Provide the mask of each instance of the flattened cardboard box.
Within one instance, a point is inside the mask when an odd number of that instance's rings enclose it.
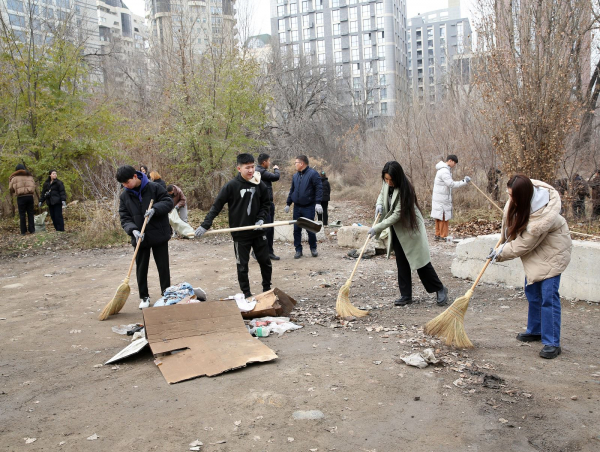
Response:
[[[235,301],[208,301],[206,302],[150,308],[143,310],[147,338],[160,370],[167,382],[171,384],[203,376],[214,376],[227,371],[243,367],[250,363],[271,361],[278,357],[271,349],[249,334]],[[178,353],[162,355],[174,351]]]
[[[293,310],[297,302],[281,290],[277,288],[272,289],[255,296],[257,303],[252,311],[244,312],[242,314],[243,318],[247,319],[251,319],[269,316],[274,317],[280,317],[278,316],[288,317]]]

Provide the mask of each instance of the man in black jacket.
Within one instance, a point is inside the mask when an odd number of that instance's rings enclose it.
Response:
[[[271,163],[269,154],[263,153],[258,156],[258,164],[256,167],[256,171],[260,173],[262,182],[264,182],[268,190],[270,202],[270,207],[269,214],[266,220],[266,223],[270,223],[274,222],[275,209],[272,183],[278,181],[280,177],[279,167],[277,165],[273,166],[273,173],[267,171]],[[266,233],[269,249],[269,256],[271,260],[280,260],[280,258],[274,254],[273,241],[274,243],[274,228],[267,228]]]
[[[212,225],[214,219],[221,211],[226,203],[228,206],[228,216],[230,228],[256,225],[261,226],[269,216],[270,202],[267,187],[260,179],[259,174],[255,172],[254,158],[251,154],[244,153],[237,156],[237,167],[239,174],[222,188],[200,227],[195,230],[196,237],[201,237]],[[263,292],[271,289],[272,268],[265,231],[261,229],[241,231],[231,233],[234,243],[237,267],[238,282],[243,293],[246,298],[252,298],[248,276],[248,264],[251,250],[253,250],[261,270]]]
[[[135,249],[138,240],[142,241],[136,257],[136,275],[140,299],[139,309],[149,307],[150,302],[147,279],[149,265],[150,253],[152,251],[159,275],[161,294],[171,285],[168,249],[168,242],[171,237],[171,229],[168,218],[168,214],[173,208],[173,202],[163,187],[150,181],[144,173],[136,171],[133,167],[126,165],[118,168],[116,178],[124,187],[120,197],[119,213],[122,226],[126,233],[132,237],[131,242]],[[146,216],[148,220],[144,234],[140,233]],[[152,208],[148,209],[151,200],[155,200]]]
[[[330,200],[330,195],[331,189],[330,184],[326,175],[325,171],[321,171],[320,176],[321,177],[323,193],[321,205],[323,210],[322,214],[318,214],[318,220],[321,221],[324,227],[328,225],[328,203]]]
[[[309,162],[307,155],[299,155],[295,161],[295,165],[297,172],[293,175],[292,183],[284,211],[288,213],[290,209],[290,205],[294,202],[293,219],[296,220],[301,217],[310,219],[314,219],[315,213],[322,214],[323,210],[321,205],[323,192],[321,179],[317,171],[308,166]],[[301,228],[294,224],[294,244],[296,252],[294,259],[302,258]],[[316,233],[307,230],[309,244],[312,257],[318,257]]]

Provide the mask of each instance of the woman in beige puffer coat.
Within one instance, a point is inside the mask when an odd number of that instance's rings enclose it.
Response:
[[[545,345],[540,353],[541,357],[551,359],[560,354],[561,303],[558,291],[562,274],[570,262],[572,245],[567,221],[560,215],[561,205],[560,195],[552,186],[537,180],[532,180],[523,175],[515,175],[507,183],[510,198],[505,207],[501,235],[507,239],[504,244],[491,252],[490,257],[500,262],[520,257],[525,271],[525,293],[529,303],[528,322],[526,332],[517,334],[517,339],[524,342],[540,341]]]

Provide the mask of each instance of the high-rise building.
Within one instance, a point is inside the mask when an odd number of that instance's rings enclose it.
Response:
[[[122,91],[134,90],[139,83],[146,83],[147,65],[147,59],[145,51],[148,46],[148,30],[143,17],[133,14],[122,0],[96,0],[97,6],[97,15],[99,35],[102,57],[101,64],[103,71],[105,86]]]
[[[408,25],[407,47],[408,51],[408,71],[409,97],[414,100],[433,103],[443,98],[447,87],[448,74],[453,70],[453,66],[459,65],[461,76],[465,71],[465,61],[462,61],[461,55],[471,55],[472,32],[468,18],[461,17],[460,4],[459,0],[452,0],[449,8],[428,12],[410,19]]]
[[[279,47],[281,54],[296,64],[304,63],[319,67],[322,72],[327,71],[347,86],[347,96],[341,96],[343,103],[363,110],[367,117],[394,116],[397,101],[406,90],[406,0],[271,0],[271,28],[273,40]]]
[[[223,43],[225,38],[234,39],[235,33],[234,5],[236,0],[146,0],[146,12],[151,31],[151,38],[153,45],[169,46],[176,45],[184,40],[192,46],[194,53],[202,54],[211,43]]]
[[[16,38],[23,42],[29,39],[32,31],[35,40],[40,43],[51,38],[58,23],[68,21],[70,25],[71,38],[75,41],[85,43],[85,52],[89,54],[96,53],[99,47],[96,8],[96,0],[0,0],[0,13],[11,28]]]

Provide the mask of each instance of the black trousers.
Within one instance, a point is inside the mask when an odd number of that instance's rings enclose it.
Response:
[[[395,253],[398,272],[398,282],[401,296],[412,297],[412,286],[410,266],[405,254],[393,228],[390,231],[392,238],[392,242]],[[417,270],[418,275],[427,292],[432,293],[443,289],[443,285],[430,261],[428,264],[422,267]]]
[[[320,203],[323,209],[323,213],[321,214],[317,214],[318,220],[322,222],[323,226],[329,225],[328,224],[328,201],[324,201]]]
[[[270,253],[274,254],[274,250],[273,246],[274,240],[274,228],[266,228],[265,231],[267,239],[269,250]],[[265,222],[266,223],[270,223],[274,222],[275,206],[273,202],[271,202],[271,206],[270,209],[269,214]]]
[[[168,241],[160,244],[149,247],[140,247],[136,259],[136,276],[140,298],[144,298],[149,296],[148,284],[147,279],[149,266],[150,254],[152,252],[157,267],[161,289],[161,295],[171,285],[168,248]]]
[[[62,210],[62,203],[57,203],[59,204],[49,205],[49,212],[54,226],[56,231],[64,231],[64,222]]]
[[[251,250],[253,250],[260,267],[262,278],[262,286],[263,292],[271,289],[272,266],[269,254],[269,249],[266,235],[262,235],[252,239],[234,242],[234,248],[236,257],[238,281],[241,290],[247,298],[251,296],[250,285],[248,276],[249,270],[248,264]]]
[[[27,230],[31,233],[35,233],[34,214],[34,199],[33,195],[27,195],[25,196],[17,197],[17,204],[20,220],[20,230],[21,234],[26,234]],[[27,227],[26,220],[28,220],[28,229]]]

